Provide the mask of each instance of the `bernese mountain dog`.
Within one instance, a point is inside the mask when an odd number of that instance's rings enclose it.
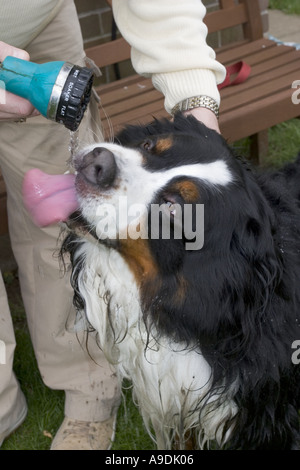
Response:
[[[147,430],[155,438],[158,449],[185,449],[191,438],[195,449],[299,449],[300,357],[300,159],[277,171],[260,172],[233,154],[223,137],[196,120],[179,114],[172,120],[158,120],[146,126],[128,126],[111,142],[91,145],[76,155],[73,162],[76,174],[75,185],[80,208],[72,214],[67,223],[70,231],[63,244],[62,251],[70,253],[75,304],[98,334],[101,347],[116,370],[120,380],[129,379]]]

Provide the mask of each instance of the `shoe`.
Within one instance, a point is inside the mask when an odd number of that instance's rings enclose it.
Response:
[[[17,421],[9,428],[5,431],[1,433],[0,434],[0,448],[2,445],[4,440],[10,436],[23,422],[25,419],[27,415],[27,405],[25,405]]]
[[[102,422],[89,422],[76,420],[65,417],[51,445],[50,450],[109,450],[113,442],[115,436],[116,416]]]

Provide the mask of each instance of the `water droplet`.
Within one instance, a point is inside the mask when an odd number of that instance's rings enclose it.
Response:
[[[68,148],[71,154],[71,158],[73,158],[73,157],[77,151],[79,146],[79,131],[78,129],[75,131],[70,131],[70,143]]]

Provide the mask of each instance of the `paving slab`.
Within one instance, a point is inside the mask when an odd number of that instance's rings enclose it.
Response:
[[[285,14],[278,10],[272,10],[268,9],[269,19],[269,31],[266,33],[273,36],[279,40],[285,42],[289,42],[295,43],[300,45],[300,15],[291,15]]]

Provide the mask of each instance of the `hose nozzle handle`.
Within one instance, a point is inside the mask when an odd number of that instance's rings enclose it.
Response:
[[[68,62],[56,61],[43,64],[38,64],[13,57],[7,56],[0,65],[0,79],[4,82],[6,90],[29,100],[34,107],[44,116],[49,119],[62,124],[67,128],[73,131],[77,129],[82,119],[89,102],[93,83],[93,73],[91,69],[74,65]]]

